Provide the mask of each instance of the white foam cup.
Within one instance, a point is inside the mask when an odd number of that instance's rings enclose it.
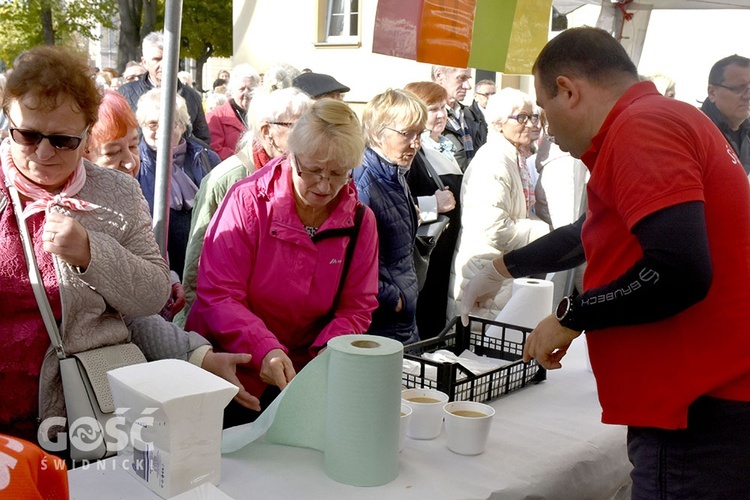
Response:
[[[411,418],[412,412],[411,407],[404,403],[401,404],[400,423],[399,452],[404,449],[406,433]]]
[[[402,402],[412,408],[412,414],[407,427],[406,435],[413,439],[433,439],[440,435],[442,429],[443,415],[443,406],[450,399],[448,395],[435,389],[414,388],[402,390]]]
[[[465,455],[477,455],[485,451],[492,421],[495,411],[491,406],[476,402],[461,401],[444,404],[445,423],[448,448],[455,453]]]

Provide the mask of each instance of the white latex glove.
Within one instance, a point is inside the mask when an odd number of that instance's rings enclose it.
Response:
[[[490,261],[484,268],[471,279],[464,289],[461,301],[461,320],[464,326],[468,326],[469,320],[468,316],[477,303],[484,300],[488,296],[493,296],[497,294],[506,278],[499,273]]]

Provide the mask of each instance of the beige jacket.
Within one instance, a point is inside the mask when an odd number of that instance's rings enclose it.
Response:
[[[58,206],[52,209],[74,218],[87,229],[90,243],[91,261],[85,272],[80,275],[69,265],[55,256],[54,260],[60,287],[63,318],[60,327],[64,350],[69,354],[126,341],[130,335],[121,315],[142,316],[158,313],[166,302],[171,289],[168,268],[158,249],[151,227],[151,218],[138,183],[132,177],[117,171],[101,168],[85,160],[87,180],[76,198],[88,201],[101,207],[90,211],[73,211]],[[45,358],[40,375],[39,412],[42,419],[53,416],[65,416],[65,409],[58,361],[51,348]]]
[[[487,143],[480,148],[464,174],[461,190],[462,213],[461,220],[461,230],[454,255],[454,263],[450,281],[448,310],[449,316],[460,314],[460,302],[463,290],[473,276],[494,259],[509,251],[522,247],[550,231],[546,222],[527,218],[526,205],[521,178],[518,169],[516,148],[498,132],[491,130]],[[475,308],[471,313],[493,320],[510,298],[512,280],[508,280],[499,293],[493,297],[487,297],[481,307]]]

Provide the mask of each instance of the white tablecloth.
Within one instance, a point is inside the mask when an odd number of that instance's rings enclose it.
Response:
[[[223,457],[221,491],[238,500],[248,498],[275,498],[288,499],[307,498],[406,499],[545,499],[566,500],[628,498],[630,465],[626,455],[626,431],[623,427],[600,424],[600,411],[593,376],[587,368],[584,341],[575,340],[563,362],[563,369],[549,372],[547,381],[517,391],[491,403],[496,410],[487,451],[482,455],[471,457],[457,455],[447,449],[445,434],[432,441],[408,440],[401,455],[399,476],[389,484],[380,487],[362,488],[340,484],[329,478],[323,470],[323,455],[318,451],[264,443],[254,443],[237,453]],[[105,464],[72,470],[69,474],[71,499],[140,499],[159,498],[129,475],[113,458]]]

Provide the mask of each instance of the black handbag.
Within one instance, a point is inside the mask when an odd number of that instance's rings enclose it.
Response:
[[[415,240],[413,255],[414,266],[416,271],[419,291],[421,291],[425,283],[428,269],[430,256],[436,246],[440,236],[448,226],[450,221],[448,216],[439,214],[437,220],[421,224],[418,228]],[[424,164],[430,176],[440,190],[444,189],[443,183],[427,160]]]

